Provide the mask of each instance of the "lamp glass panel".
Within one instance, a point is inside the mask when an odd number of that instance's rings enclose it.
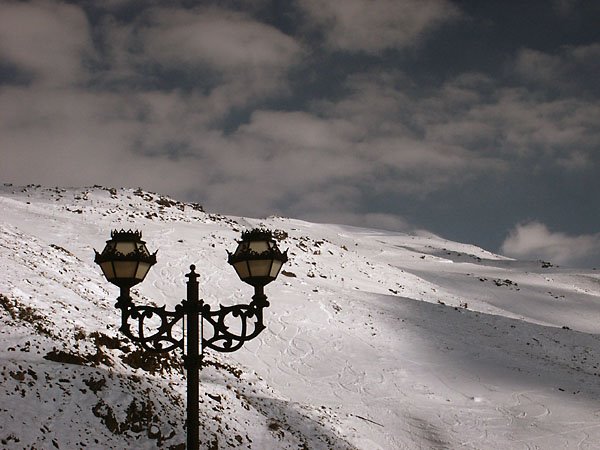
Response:
[[[279,260],[273,260],[272,266],[271,269],[269,276],[273,278],[275,278],[277,277],[282,266],[283,262]]]
[[[125,279],[135,279],[136,271],[138,263],[137,261],[114,261],[114,266],[116,278]]]
[[[233,265],[235,270],[238,275],[242,280],[247,278],[251,275],[250,274],[247,263],[246,261],[241,261],[234,264]]]
[[[100,264],[100,265],[105,277],[108,279],[106,280],[111,280],[115,278],[114,267],[113,269],[112,261],[105,261]]]
[[[124,255],[128,255],[136,250],[136,243],[127,241],[128,242],[117,242],[116,246],[116,250]]]
[[[139,262],[135,276],[137,280],[143,281],[143,280],[147,274],[151,266],[149,263],[143,262]]]
[[[268,241],[250,241],[250,248],[251,250],[260,254],[266,251],[270,250]]]
[[[250,272],[252,277],[268,277],[270,272],[272,260],[270,259],[265,260],[259,259],[261,260],[248,260],[248,264],[250,268]]]

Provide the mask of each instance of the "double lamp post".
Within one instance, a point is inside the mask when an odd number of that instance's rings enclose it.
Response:
[[[199,277],[193,264],[187,276],[187,297],[171,311],[167,311],[165,306],[159,307],[135,304],[130,295],[130,288],[143,281],[149,270],[156,262],[156,253],[150,254],[139,231],[113,231],[102,253],[96,252],[95,261],[101,268],[107,280],[120,288],[120,295],[115,306],[122,311],[120,331],[131,340],[151,352],[166,353],[180,348],[184,353],[184,365],[187,377],[187,450],[199,450],[199,375],[204,349],[208,348],[220,352],[233,352],[241,348],[244,343],[258,336],[265,327],[263,323],[263,309],[269,306],[264,290],[265,285],[276,279],[282,266],[287,260],[287,252],[280,251],[271,232],[263,229],[255,229],[243,233],[236,250],[228,255],[228,261],[234,268],[240,279],[254,287],[255,292],[250,303],[227,306],[221,306],[213,311],[210,305],[199,299]],[[181,322],[185,322],[187,330],[186,337],[173,336],[173,327]],[[129,319],[134,323],[133,331]]]

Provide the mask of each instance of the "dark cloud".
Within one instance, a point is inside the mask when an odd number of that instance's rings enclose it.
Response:
[[[600,188],[593,174],[598,173],[600,137],[597,77],[600,44],[589,30],[596,25],[593,8],[581,16],[578,2],[556,2],[550,9],[535,1],[519,8],[500,2],[398,1],[388,2],[299,0],[295,2],[159,2],[122,1],[65,3],[51,0],[0,3],[0,179],[5,182],[62,185],[96,184],[137,186],[204,203],[207,208],[227,213],[256,216],[275,213],[312,219],[402,230],[422,226],[442,235],[482,245],[526,257],[538,254],[565,262],[600,261],[597,245],[589,252],[567,251],[568,245],[553,245],[546,253],[530,242],[593,242],[600,217],[591,192]],[[550,39],[540,41],[535,34],[555,29]],[[561,219],[560,208],[569,208],[571,220]],[[534,26],[523,18],[532,18],[539,9]]]

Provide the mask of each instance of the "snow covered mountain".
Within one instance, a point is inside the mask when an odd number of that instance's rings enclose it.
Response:
[[[266,312],[266,331],[235,354],[208,353],[201,376],[201,439],[206,448],[297,449],[421,449],[600,448],[600,271],[559,268],[548,262],[520,262],[424,233],[401,234],[333,225],[320,225],[284,218],[251,219],[206,213],[200,205],[184,203],[140,190],[95,188],[77,189],[3,186],[0,190],[0,355],[0,447],[10,449],[184,449],[185,437],[185,375],[178,353],[159,359],[140,350],[118,333],[117,288],[107,283],[93,261],[93,247],[101,251],[112,229],[140,229],[150,251],[159,250],[157,264],[132,294],[138,301],[175,306],[185,295],[185,274],[193,263],[201,276],[201,296],[213,305],[250,302],[251,289],[240,282],[226,260],[226,250],[232,250],[242,230],[262,226],[279,231],[281,249],[289,248],[290,260],[278,280],[265,288],[271,305]]]

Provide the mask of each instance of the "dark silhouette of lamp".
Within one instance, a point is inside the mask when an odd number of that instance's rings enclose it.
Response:
[[[187,279],[187,298],[172,311],[167,311],[165,306],[136,305],[130,295],[131,287],[143,281],[151,267],[156,263],[156,252],[152,254],[148,251],[140,231],[113,231],[102,253],[95,252],[95,261],[101,268],[107,280],[120,287],[120,295],[115,306],[121,310],[121,332],[147,350],[154,352],[167,352],[177,349],[184,351],[184,364],[187,375],[187,450],[199,450],[199,373],[205,348],[223,352],[233,352],[242,347],[243,343],[255,338],[265,327],[263,323],[263,309],[270,305],[264,293],[264,286],[276,279],[284,263],[288,260],[287,251],[282,253],[278,248],[270,230],[255,229],[243,233],[235,251],[228,256],[228,262],[233,266],[241,280],[253,286],[255,290],[251,303],[228,306],[221,306],[213,312],[210,305],[199,299],[199,284],[195,266],[191,264]],[[187,335],[185,339],[173,333],[173,327],[181,321],[187,322]],[[238,331],[232,331],[229,326],[236,318],[239,322]],[[145,320],[159,317],[160,324],[155,320],[151,320],[152,328]],[[137,322],[133,332],[129,319]]]

